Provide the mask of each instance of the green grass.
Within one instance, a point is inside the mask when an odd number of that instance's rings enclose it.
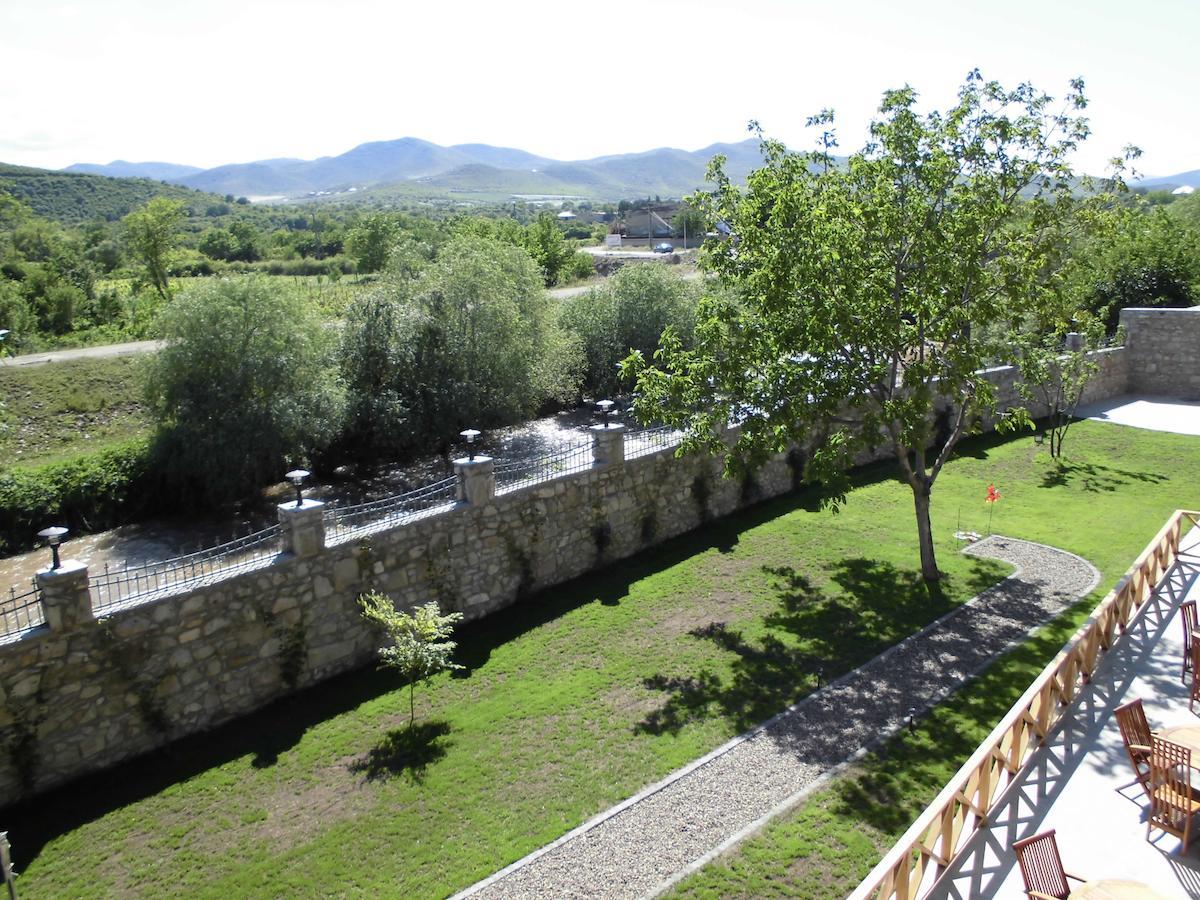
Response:
[[[985,489],[994,480],[1005,496],[994,513],[993,530],[1059,545],[1091,559],[1111,585],[1176,506],[1200,506],[1200,440],[1083,422],[1072,430],[1067,450],[1078,462],[1054,467],[1029,439],[976,441],[944,471],[935,489],[934,512],[945,584],[929,594],[918,577],[910,493],[881,469],[863,471],[844,511],[832,515],[804,496],[773,501],[461,630],[459,661],[467,667],[418,691],[419,730],[406,736],[407,696],[389,673],[364,670],[333,681],[203,737],[175,744],[170,753],[76,784],[2,817],[19,860],[21,897],[182,893],[203,896],[363,894],[441,896],[495,871],[811,691],[815,668],[834,678],[1002,577],[1003,566],[955,554],[949,536],[958,524],[981,531],[986,526]],[[780,873],[755,858],[728,868],[764,873],[692,886],[699,893],[794,893],[812,882],[826,895],[846,892],[896,830],[902,831],[923,802],[909,795],[937,789],[1009,704],[1003,692],[1019,691],[1070,630],[1069,622],[1018,651],[1006,664],[933,715],[940,726],[897,743],[881,759],[801,808],[801,827],[763,844],[762,857],[782,860]]]
[[[28,366],[5,366],[0,371],[0,465],[15,464],[32,465],[59,460],[95,451],[146,433],[150,426],[143,406],[139,365],[141,360],[135,357],[117,357]]]

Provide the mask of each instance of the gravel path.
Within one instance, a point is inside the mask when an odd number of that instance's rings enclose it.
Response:
[[[661,892],[795,803],[833,769],[857,757],[906,725],[910,711],[920,716],[985,667],[993,658],[1097,586],[1100,574],[1082,558],[1046,546],[994,535],[969,547],[965,553],[1010,562],[1018,569],[1012,576],[789,709],[564,836],[458,895],[492,898],[643,897]]]

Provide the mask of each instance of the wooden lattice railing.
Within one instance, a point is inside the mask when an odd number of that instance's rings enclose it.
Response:
[[[1098,605],[1091,616],[1050,663],[953,778],[849,898],[855,900],[916,900],[928,890],[974,830],[984,823],[996,798],[1058,721],[1066,707],[1094,671],[1101,651],[1110,648],[1176,559],[1185,522],[1200,523],[1200,512],[1177,510],[1110,593]]]

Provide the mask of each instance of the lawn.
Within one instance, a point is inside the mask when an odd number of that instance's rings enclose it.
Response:
[[[864,470],[841,513],[824,512],[808,494],[775,500],[461,630],[458,674],[440,676],[418,692],[419,732],[406,736],[407,697],[391,674],[370,670],[352,673],[163,754],[81,783],[0,816],[16,851],[22,897],[182,893],[203,896],[364,894],[442,896],[489,874],[811,691],[818,666],[828,679],[874,655],[1006,573],[1000,565],[957,555],[951,535],[956,528],[986,529],[986,484],[996,482],[1004,497],[994,511],[993,530],[1066,548],[1094,562],[1109,588],[1176,506],[1200,506],[1200,440],[1083,422],[1070,432],[1068,465],[1054,465],[1030,438],[976,440],[945,470],[934,491],[934,515],[945,582],[931,594],[919,580],[910,494],[885,467]],[[934,715],[937,730],[907,738],[803,807],[799,814],[749,845],[782,862],[747,881],[707,871],[689,889],[699,894],[795,892],[814,884],[823,896],[845,893],[922,805],[909,794],[936,790],[1005,708],[1071,629],[1064,621],[988,677],[987,689],[960,694]],[[805,605],[788,608],[790,572],[811,582]],[[713,639],[740,631],[740,642]]]

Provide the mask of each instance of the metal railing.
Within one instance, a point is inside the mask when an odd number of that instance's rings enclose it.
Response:
[[[678,446],[682,438],[682,432],[665,425],[661,425],[627,432],[625,438],[625,459],[631,459],[651,454],[670,447]]]
[[[496,490],[498,494],[539,483],[573,473],[590,469],[593,465],[593,444],[590,438],[586,442],[578,444],[533,460],[517,461],[495,466],[495,476]]]
[[[212,582],[236,573],[261,567],[279,555],[282,526],[277,524],[262,530],[202,551],[165,560],[115,568],[106,564],[102,573],[92,574],[90,581],[94,613],[100,615],[136,601],[142,602],[161,593]]]
[[[43,625],[45,621],[44,610],[41,600],[41,589],[34,583],[19,594],[15,586],[9,588],[7,596],[0,598],[0,637],[19,634],[30,629]]]
[[[93,611],[99,615],[171,592],[211,582],[264,565],[280,554],[283,526],[276,524],[260,531],[204,550],[164,560],[136,564],[108,565],[90,576]],[[331,506],[323,513],[328,547],[419,518],[452,506],[457,500],[458,477],[452,476],[410,491],[378,500],[343,507]],[[503,493],[593,468],[593,442],[590,436],[580,442],[535,459],[496,464],[494,471],[497,493]],[[39,588],[10,588],[7,598],[0,597],[0,637],[20,633],[45,623]],[[625,432],[626,457],[635,459],[679,444],[681,433],[665,425]]]
[[[413,520],[456,502],[458,476],[451,476],[439,481],[408,492],[379,500],[343,507],[333,507],[325,511],[326,545],[340,544],[354,538]]]
[[[1090,678],[1103,654],[1112,647],[1176,560],[1185,525],[1200,526],[1200,512],[1177,510],[1059,654],[1054,658],[937,797],[851,895],[849,900],[915,900],[925,895],[958,854],[975,830],[986,824],[1003,789],[1013,779],[1068,710],[1078,691]]]

